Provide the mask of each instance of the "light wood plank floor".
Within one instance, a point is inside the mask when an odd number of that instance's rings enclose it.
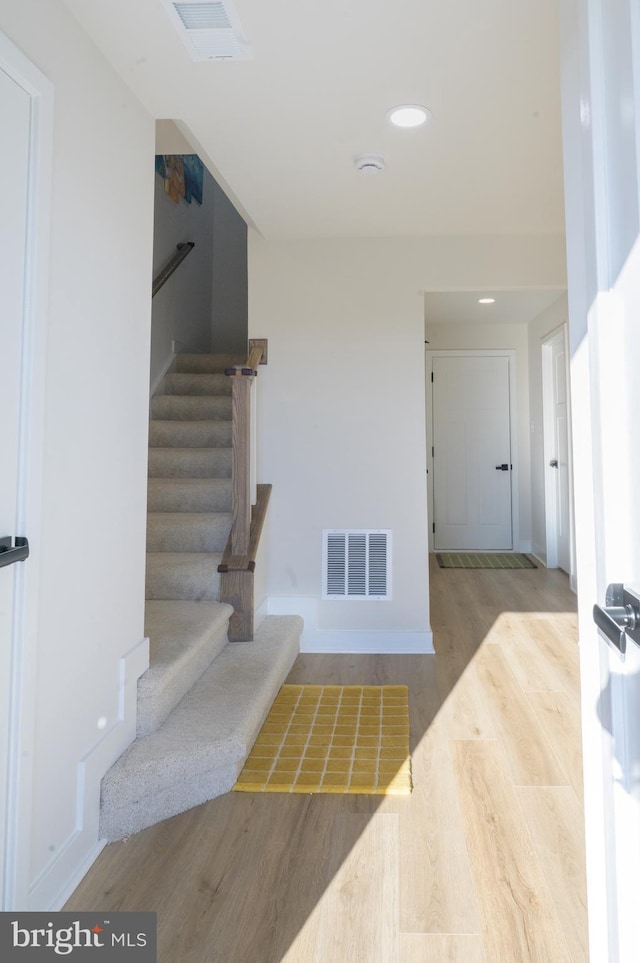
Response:
[[[485,571],[442,570],[431,565],[431,594],[436,656],[300,656],[288,681],[354,684],[406,683],[410,688],[414,790],[410,797],[314,796],[230,794],[106,848],[64,908],[72,910],[157,910],[160,963],[551,963],[584,963],[587,959],[581,767],[575,601],[562,572],[545,570]]]

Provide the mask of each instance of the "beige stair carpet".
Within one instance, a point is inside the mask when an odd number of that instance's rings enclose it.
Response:
[[[105,776],[102,783],[101,832],[106,839],[118,839],[231,789],[258,731],[297,654],[302,624],[296,617],[266,618],[254,642],[229,644],[227,632],[232,607],[221,603],[218,570],[231,526],[231,387],[223,369],[242,360],[228,355],[178,356],[176,371],[165,378],[165,394],[152,398],[150,429],[145,630],[150,640],[150,667],[138,682],[137,738]]]

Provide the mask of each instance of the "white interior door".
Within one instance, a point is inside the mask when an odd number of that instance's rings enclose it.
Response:
[[[510,550],[512,546],[512,478],[510,414],[510,364],[508,356],[469,355],[433,357],[432,378],[434,528],[434,547],[438,550]]]
[[[559,567],[567,573],[571,572],[570,458],[569,449],[569,395],[568,388],[566,338],[564,328],[555,334],[543,344],[543,379],[545,435],[544,444],[545,470],[545,503],[547,548],[547,566]]]
[[[3,361],[0,382],[0,539],[10,536],[12,547],[14,536],[24,534],[18,530],[18,498],[21,385],[24,316],[25,260],[27,217],[31,98],[4,70],[0,69],[0,127],[6,134],[0,154],[0,183],[4,185],[0,226],[0,339]],[[10,552],[3,552],[0,544],[0,671],[0,857],[0,865],[4,868],[7,833],[11,714],[11,688],[15,647],[18,642],[17,595],[20,563],[8,564]],[[0,906],[4,907],[4,871],[0,880]]]
[[[625,656],[612,643],[622,639],[615,617],[609,625],[610,642],[594,627],[594,603],[604,607],[609,583],[640,590],[640,454],[636,440],[640,406],[640,207],[639,203],[640,91],[640,11],[636,0],[564,0],[564,37],[563,120],[568,248],[577,570],[579,595],[588,891],[591,960],[612,963],[637,963],[640,946],[640,646],[628,637]]]
[[[28,903],[31,820],[31,781],[33,773],[33,735],[37,657],[40,534],[41,530],[49,225],[53,132],[53,88],[49,82],[4,35],[0,33],[0,129],[3,133],[0,154],[0,182],[4,186],[0,220],[0,350],[3,364],[0,379],[0,594],[0,910],[25,909]],[[19,561],[24,551],[14,552],[16,537],[29,537],[31,556]]]

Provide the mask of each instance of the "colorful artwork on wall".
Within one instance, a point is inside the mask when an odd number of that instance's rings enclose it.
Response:
[[[190,204],[192,197],[197,203],[202,204],[203,194],[204,166],[198,155],[183,155],[185,190],[185,200]]]
[[[177,205],[182,197],[188,204],[193,200],[202,205],[203,197],[204,165],[198,156],[194,155],[156,155],[155,162],[156,173],[163,178],[166,193]]]

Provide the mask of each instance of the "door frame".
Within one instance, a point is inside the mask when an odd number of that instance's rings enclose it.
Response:
[[[544,336],[541,341],[542,396],[543,414],[544,503],[545,521],[545,564],[547,568],[558,568],[557,529],[557,491],[551,474],[548,470],[549,461],[555,456],[555,447],[553,441],[555,434],[553,406],[552,342],[562,336],[565,352],[565,370],[567,389],[568,475],[569,497],[569,534],[570,568],[568,573],[572,589],[576,592],[575,565],[575,523],[573,507],[573,466],[571,416],[571,391],[568,325],[564,323]]]
[[[609,558],[601,509],[604,498],[603,472],[617,471],[616,444],[626,452],[633,441],[623,416],[624,407],[599,394],[601,379],[620,379],[620,361],[616,339],[621,310],[616,286],[619,268],[613,266],[609,214],[617,161],[630,159],[629,141],[614,159],[608,148],[612,139],[605,123],[614,112],[607,101],[605,52],[603,4],[597,0],[563,0],[560,6],[561,26],[563,148],[571,358],[571,387],[573,411],[575,527],[579,619],[587,891],[590,959],[614,962],[637,959],[638,903],[637,859],[630,874],[618,854],[635,856],[638,850],[637,806],[628,804],[625,813],[631,834],[620,833],[621,846],[616,850],[616,796],[622,791],[625,772],[616,765],[615,739],[606,726],[619,711],[621,693],[614,690],[624,684],[628,666],[600,638],[591,615],[594,603],[603,604],[606,582],[628,577],[614,551]],[[632,138],[634,178],[638,176],[637,152],[640,142],[637,109],[640,75],[640,60],[637,43],[640,32],[636,5],[613,9],[627,32],[629,23],[623,15],[630,13],[630,51],[620,52],[621,64],[633,86],[633,96],[624,99],[626,131]],[[607,464],[602,456],[603,441],[615,458]],[[616,514],[625,508],[624,501],[611,507]]]
[[[511,462],[514,468],[510,471],[511,491],[512,552],[530,551],[531,546],[522,547],[520,541],[519,518],[519,468],[517,426],[517,355],[515,349],[435,349],[425,348],[425,378],[427,409],[426,415],[427,471],[427,492],[429,519],[428,526],[429,553],[435,552],[433,526],[435,515],[434,507],[435,503],[433,457],[432,453],[434,441],[433,408],[433,385],[432,381],[433,359],[437,357],[507,357],[509,362],[509,405]]]
[[[28,198],[25,255],[25,293],[21,371],[21,412],[19,430],[19,489],[17,511],[17,534],[28,534],[31,552],[29,559],[17,566],[13,636],[11,642],[10,717],[8,738],[7,809],[6,825],[2,827],[6,842],[4,865],[0,867],[2,874],[3,910],[28,909],[32,790],[34,765],[35,701],[42,523],[46,348],[48,304],[49,246],[52,188],[53,124],[54,89],[52,84],[4,34],[0,33],[0,68],[31,97]]]

